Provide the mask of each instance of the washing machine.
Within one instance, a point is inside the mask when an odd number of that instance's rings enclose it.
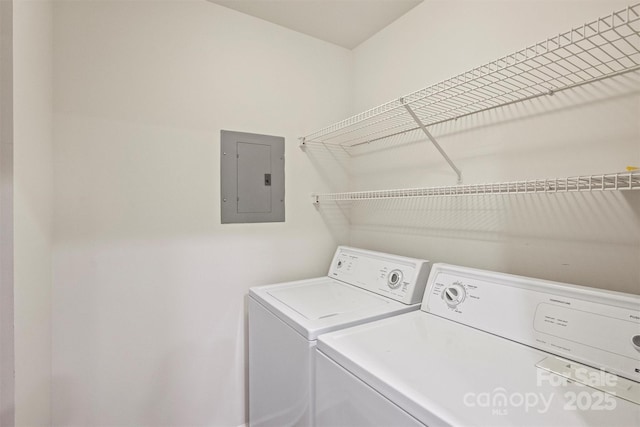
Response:
[[[640,426],[640,296],[442,264],[433,264],[421,310],[323,335],[318,339],[316,365],[316,427],[429,426]]]
[[[419,309],[430,269],[429,261],[341,246],[337,248],[327,276],[298,281],[251,288],[248,301],[249,324],[249,423],[251,427],[274,426],[310,426],[313,422],[314,365],[316,340],[320,334],[412,311]]]

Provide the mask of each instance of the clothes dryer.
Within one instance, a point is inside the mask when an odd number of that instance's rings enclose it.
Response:
[[[317,388],[316,427],[360,426],[640,426],[640,296],[442,264],[433,264],[421,310],[323,335],[318,340],[316,366]]]

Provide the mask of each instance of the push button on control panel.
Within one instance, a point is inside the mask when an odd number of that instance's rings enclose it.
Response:
[[[636,350],[640,352],[640,335],[634,335],[631,340],[632,344]]]

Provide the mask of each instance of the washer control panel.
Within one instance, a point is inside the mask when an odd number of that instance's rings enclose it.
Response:
[[[417,304],[422,300],[431,265],[429,261],[365,250],[341,246],[337,250],[329,271],[329,277],[351,284],[407,304]]]
[[[449,307],[454,308],[464,301],[466,294],[466,290],[462,282],[456,282],[444,288],[441,293],[442,297],[445,302]]]
[[[429,279],[422,306],[422,310],[523,344],[618,374],[634,381],[640,381],[640,296],[620,293],[550,281],[443,264],[434,264]]]

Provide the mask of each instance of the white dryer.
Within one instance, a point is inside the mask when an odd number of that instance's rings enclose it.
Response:
[[[395,426],[640,426],[640,300],[639,296],[442,264],[433,264],[421,310],[323,335],[318,340],[316,364],[316,425],[320,427]]]
[[[316,340],[319,334],[419,309],[430,269],[428,261],[346,247],[338,247],[330,267],[328,276],[300,281],[251,288],[249,294],[249,422],[251,427],[268,426],[311,426],[313,421],[314,361]]]

